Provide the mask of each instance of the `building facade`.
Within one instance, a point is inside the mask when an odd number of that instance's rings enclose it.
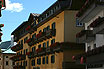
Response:
[[[82,57],[83,59],[82,65],[83,64],[87,65],[87,69],[103,69],[104,67],[104,61],[103,63],[104,58],[103,54],[104,54],[104,31],[103,32],[104,28],[103,24],[104,18],[104,0],[87,0],[83,7],[81,9],[77,14],[76,16],[77,18],[76,17],[77,21],[77,24],[82,24],[84,27],[84,29],[80,32],[77,34],[77,42],[80,43],[85,43],[85,47],[86,47],[85,53],[81,54],[83,55],[76,56],[77,62],[79,62],[79,59],[80,61]]]
[[[13,69],[13,67],[15,64],[16,63],[11,60],[9,59],[15,55],[16,54],[10,53],[0,53],[0,69]]]
[[[13,67],[16,69],[84,69],[85,67],[86,66],[80,65],[76,65],[74,61],[72,60],[72,56],[83,52],[84,51],[84,47],[82,43],[81,44],[77,44],[76,41],[76,33],[77,33],[83,29],[83,27],[76,27],[76,21],[75,16],[77,12],[78,9],[83,5],[84,1],[85,0],[78,0],[78,2],[74,0],[67,0],[63,1],[57,1],[51,6],[41,14],[37,14],[31,13],[29,17],[28,21],[23,22],[21,25],[12,32],[12,35],[14,35],[14,41],[18,43],[10,49],[16,52],[17,55],[11,58],[16,62],[16,66]]]

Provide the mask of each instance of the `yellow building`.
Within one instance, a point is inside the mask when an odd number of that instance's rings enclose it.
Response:
[[[51,6],[41,14],[40,15],[38,14],[31,13],[29,17],[28,21],[23,22],[21,25],[12,32],[12,35],[14,35],[14,41],[18,44],[11,48],[14,51],[16,51],[17,55],[12,58],[16,63],[17,66],[13,67],[16,69],[16,68],[19,69],[84,69],[84,66],[82,65],[76,65],[72,59],[72,56],[83,52],[84,51],[84,47],[83,44],[77,44],[76,41],[76,33],[78,33],[81,29],[82,31],[82,27],[76,27],[76,21],[75,16],[77,12],[78,9],[83,5],[84,1],[84,0],[67,0],[63,1],[57,1]]]

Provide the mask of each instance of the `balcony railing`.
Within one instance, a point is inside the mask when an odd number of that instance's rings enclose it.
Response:
[[[76,39],[77,43],[86,43],[91,41],[95,39],[94,38],[93,31],[91,30],[83,30],[77,34],[76,35]]]
[[[104,0],[87,0],[80,10],[76,15],[76,16],[79,20],[79,22],[84,23],[86,23],[91,19],[96,16],[99,12],[100,11],[104,8],[103,6],[104,4]]]
[[[77,50],[75,49],[80,50],[84,50],[84,45],[83,44],[79,44],[67,42],[60,42],[62,43],[57,42],[55,43],[50,45],[49,47],[45,48],[41,47],[43,48],[38,48],[36,51],[32,52],[28,52],[25,54],[29,56],[27,57],[31,59],[32,58],[41,56],[45,55],[49,54],[47,55],[55,53],[56,51],[56,53],[63,52],[65,49],[70,50]]]
[[[26,55],[22,54],[19,54],[21,55],[17,55],[10,58],[14,61],[26,60],[24,59],[26,59]]]
[[[36,51],[39,57],[40,56],[47,54],[46,53],[46,48],[41,47],[43,48],[38,48]]]
[[[34,22],[31,26],[31,28],[35,31],[37,31],[37,25],[34,25]]]
[[[37,34],[37,38],[39,42],[41,42],[46,39],[45,35],[47,34],[44,32],[40,32],[42,33]]]
[[[37,41],[38,43],[37,38],[30,38],[25,42],[28,43],[29,46],[31,46],[37,43]]]
[[[97,48],[96,48],[88,51],[82,54],[76,56],[75,58],[77,61],[81,59],[81,57],[85,57],[84,58],[83,60],[87,60],[83,63],[88,64],[104,64],[103,60],[104,62],[104,46],[102,46]]]
[[[23,45],[19,44],[16,45],[11,48],[12,51],[16,51],[15,52],[20,50],[23,49]]]
[[[29,52],[25,54],[29,56],[27,57],[30,58],[30,59],[36,57],[37,57],[37,55],[36,51],[32,52]]]
[[[55,43],[51,45],[50,46],[51,51],[54,52],[59,52],[61,49],[60,43],[58,42]]]
[[[43,41],[44,40],[51,38],[51,37],[56,35],[56,29],[52,30],[51,29],[45,32],[41,32],[35,36],[37,37],[35,38],[30,38],[25,42],[28,43],[29,46],[31,46],[35,44]]]
[[[38,34],[36,36],[38,40],[38,42],[42,42],[42,41],[47,39],[48,37],[48,39],[51,38],[51,37],[56,35],[56,29],[53,30],[51,29],[45,32],[41,32]]]
[[[90,27],[93,27],[93,34],[104,34],[103,30],[104,32],[104,17],[100,17],[98,18],[90,24]]]
[[[30,33],[34,32],[34,30],[30,24],[26,29],[26,31],[28,31]]]
[[[19,65],[15,65],[14,67],[13,65],[13,69],[25,69],[25,66]]]

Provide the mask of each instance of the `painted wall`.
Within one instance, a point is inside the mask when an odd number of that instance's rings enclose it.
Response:
[[[75,18],[77,11],[73,11],[65,10],[64,13],[65,11],[64,16],[65,14],[64,18],[65,16],[64,20],[65,18],[64,23],[64,35],[65,33],[64,38],[65,36],[64,41],[67,42],[76,42],[76,34],[82,30],[84,28],[82,27],[76,27],[76,16]]]

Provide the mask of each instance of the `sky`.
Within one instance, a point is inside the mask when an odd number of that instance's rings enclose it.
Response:
[[[58,0],[5,0],[6,2],[6,9],[4,10],[2,10],[2,16],[0,18],[0,24],[4,24],[4,27],[2,28],[3,32],[2,30],[3,35],[2,38],[2,42],[6,41],[11,40],[11,33],[21,24],[25,21],[27,21],[29,17],[30,13],[36,13],[40,14],[53,4],[53,3],[57,1]]]

